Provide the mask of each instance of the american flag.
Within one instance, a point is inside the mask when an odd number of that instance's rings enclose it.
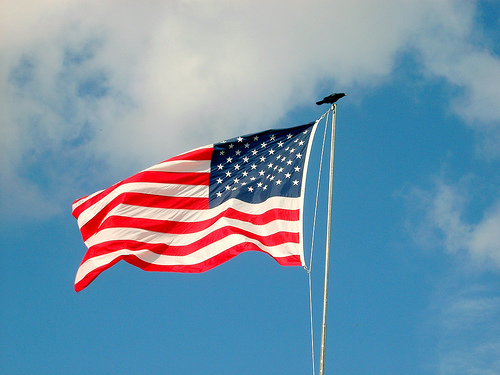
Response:
[[[316,122],[291,128],[271,130],[239,137],[190,151],[162,162],[103,190],[75,201],[72,207],[72,214],[77,220],[85,244],[88,248],[76,275],[75,290],[81,291],[103,271],[122,260],[148,271],[167,271],[193,273],[206,271],[223,263],[244,251],[254,250],[270,254],[280,265],[303,265],[302,229],[303,197],[308,157]]]

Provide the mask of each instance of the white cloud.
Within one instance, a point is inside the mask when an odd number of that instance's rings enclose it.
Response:
[[[40,171],[38,176],[22,179],[24,184],[40,185],[40,179],[52,178],[51,194],[56,196],[64,180],[66,190],[78,188],[80,176],[73,176],[74,169],[61,169],[61,159],[69,166],[105,161],[117,177],[187,149],[241,133],[270,126],[295,106],[316,101],[316,88],[325,80],[334,81],[341,91],[352,85],[371,86],[387,78],[392,71],[397,53],[402,50],[415,49],[423,56],[423,65],[428,73],[444,77],[452,84],[464,87],[469,110],[463,118],[487,123],[488,130],[497,136],[498,106],[493,106],[500,90],[488,77],[498,71],[499,59],[490,52],[472,48],[469,37],[474,30],[474,6],[471,2],[449,0],[361,1],[268,1],[257,4],[251,1],[116,1],[21,0],[2,4],[0,42],[2,65],[0,69],[1,97],[6,109],[1,116],[1,170],[10,170],[13,185],[32,168]],[[49,154],[57,168],[41,162]],[[15,191],[15,186],[1,192],[8,199],[14,199],[8,191]],[[44,196],[45,187],[33,186]]]
[[[478,224],[474,226],[471,238],[468,243],[471,252],[477,257],[487,262],[492,261],[498,266],[500,266],[500,202],[497,202],[485,215],[482,221]]]
[[[406,196],[407,200],[412,206],[410,210],[414,216],[408,221],[408,228],[415,242],[420,246],[426,248],[443,248],[450,254],[466,254],[465,261],[478,270],[489,269],[500,269],[500,200],[497,198],[479,219],[473,220],[468,217],[467,212],[472,204],[472,185],[473,177],[465,177],[457,183],[447,182],[442,177],[435,181],[433,188],[427,189],[415,188]]]
[[[467,286],[456,287],[465,280],[454,277],[450,278],[448,285],[434,296],[433,307],[433,317],[429,323],[437,340],[438,354],[435,373],[442,374],[469,374],[488,375],[497,374],[500,370],[500,326],[498,318],[500,317],[500,298],[494,284],[486,280],[481,280],[480,284],[468,281]]]
[[[498,234],[500,226],[500,199],[490,205],[483,216],[476,217],[470,213],[482,211],[470,207],[479,202],[472,187],[476,185],[479,179],[473,176],[465,176],[455,184],[441,177],[435,180],[433,187],[428,189],[414,188],[406,197],[414,215],[408,228],[420,248],[437,249],[444,249],[449,256],[445,258],[446,266],[433,285],[427,319],[422,330],[422,334],[426,343],[435,342],[435,346],[430,346],[426,358],[426,366],[433,374],[475,374],[486,375],[495,374],[500,371],[500,323],[500,297],[498,287],[498,272],[500,268],[500,238]]]
[[[440,1],[435,3],[438,11],[433,14],[428,14],[430,27],[417,36],[415,46],[421,55],[425,74],[432,76],[443,78],[451,85],[459,89],[461,93],[451,99],[450,110],[461,117],[469,126],[479,132],[483,139],[479,150],[482,155],[488,158],[498,158],[500,154],[500,87],[497,83],[500,79],[500,57],[494,53],[491,46],[494,41],[490,40],[473,22],[479,18],[477,1]]]

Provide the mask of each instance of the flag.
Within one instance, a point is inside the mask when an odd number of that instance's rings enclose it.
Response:
[[[105,270],[122,260],[147,271],[166,271],[192,273],[204,272],[225,262],[242,252],[253,250],[269,254],[281,265],[304,265],[302,241],[302,221],[305,178],[310,148],[317,122],[285,129],[276,129],[239,137],[190,151],[148,168],[108,188],[75,201],[72,206],[72,214],[77,220],[84,242],[88,249],[77,272],[74,286],[77,292],[83,289]]]

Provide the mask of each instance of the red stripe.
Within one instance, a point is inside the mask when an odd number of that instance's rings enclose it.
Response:
[[[79,292],[89,285],[100,273],[109,268],[121,260],[123,260],[146,271],[168,272],[191,273],[199,273],[207,271],[233,258],[243,252],[250,251],[258,251],[262,252],[262,250],[252,243],[242,243],[232,247],[217,255],[200,263],[193,265],[168,265],[164,266],[151,264],[140,259],[133,255],[129,255],[120,257],[107,264],[92,271],[81,280],[75,284],[75,290]],[[301,261],[299,255],[292,255],[284,257],[273,257],[280,265],[287,266],[301,266]]]
[[[82,234],[84,241],[99,230],[107,228],[138,228],[161,233],[181,234],[198,232],[207,228],[223,217],[245,221],[257,225],[263,225],[277,219],[288,221],[299,221],[299,210],[273,209],[261,214],[246,214],[232,208],[228,208],[212,218],[205,220],[193,222],[183,222],[155,219],[150,219],[120,216],[111,216],[107,218],[100,225],[101,213],[96,216],[97,222],[91,221],[81,228]]]
[[[204,147],[206,148],[202,148],[190,151],[173,157],[166,160],[165,161],[188,160],[199,160],[197,161],[206,160],[210,160],[212,159],[213,147]]]
[[[154,244],[131,240],[122,240],[108,241],[91,246],[83,258],[82,263],[93,257],[106,254],[125,249],[133,251],[148,250],[157,254],[176,256],[185,256],[193,253],[214,242],[219,241],[232,234],[239,234],[247,238],[257,240],[265,246],[274,246],[286,243],[299,243],[299,234],[292,232],[278,232],[267,236],[263,236],[232,226],[226,226],[209,233],[204,237],[188,245],[178,246],[170,246],[164,243],[160,243]]]
[[[86,223],[80,228],[84,241],[98,231],[102,222],[106,216],[112,209],[121,204],[125,204],[146,207],[172,209],[203,210],[208,208],[209,202],[209,198],[199,198],[171,197],[154,195],[139,193],[125,193],[118,196],[109,203],[101,210],[97,213]]]
[[[155,171],[144,171],[136,174],[124,180],[124,183],[139,182],[165,183],[191,185],[204,185],[208,186],[210,181],[210,173],[204,173],[171,172]]]
[[[82,290],[87,286],[102,272],[113,266],[121,260],[127,258],[125,257],[118,257],[112,261],[100,267],[94,269],[90,272],[81,280],[77,283],[75,283],[75,291],[78,292]]]

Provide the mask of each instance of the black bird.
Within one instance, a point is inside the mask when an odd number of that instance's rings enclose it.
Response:
[[[316,102],[317,105],[321,105],[327,103],[332,104],[339,100],[341,98],[345,96],[345,94],[343,93],[335,93],[326,97],[320,101]]]

